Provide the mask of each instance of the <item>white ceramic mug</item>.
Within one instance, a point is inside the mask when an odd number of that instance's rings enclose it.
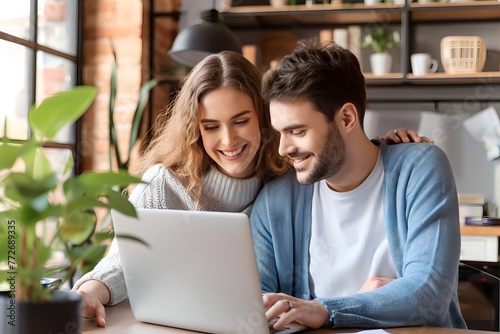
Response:
[[[416,53],[411,55],[411,65],[414,76],[422,76],[430,72],[435,72],[438,68],[438,63],[436,59],[431,58],[430,54],[424,53]]]

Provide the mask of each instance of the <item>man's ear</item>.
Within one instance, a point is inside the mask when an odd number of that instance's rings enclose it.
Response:
[[[340,109],[337,115],[338,116],[339,126],[346,130],[344,132],[348,133],[352,131],[358,123],[358,116],[356,107],[351,103],[345,103]]]

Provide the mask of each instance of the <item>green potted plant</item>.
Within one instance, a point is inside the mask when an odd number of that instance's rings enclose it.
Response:
[[[382,75],[390,72],[392,62],[392,58],[389,51],[399,46],[400,38],[399,32],[382,26],[377,26],[369,31],[365,36],[362,43],[363,47],[371,47],[374,53],[370,54],[370,63],[373,74],[378,75]]]
[[[112,70],[110,80],[110,89],[109,112],[108,116],[109,124],[109,136],[110,140],[109,159],[110,169],[113,165],[112,151],[114,151],[114,155],[118,169],[129,170],[132,151],[137,142],[138,137],[143,114],[149,99],[150,92],[158,83],[158,79],[151,79],[142,84],[139,93],[137,104],[134,111],[132,122],[130,130],[129,143],[125,154],[121,153],[118,143],[117,133],[114,121],[117,87],[117,58],[114,49],[112,49],[113,53]]]
[[[44,287],[41,283],[45,277],[52,277],[56,272],[63,275],[63,280],[69,279],[78,270],[85,272],[102,257],[107,247],[103,242],[113,237],[113,233],[96,231],[97,218],[95,208],[115,209],[127,215],[136,216],[135,208],[117,189],[141,181],[124,171],[99,173],[88,172],[75,176],[71,176],[73,158],[69,157],[63,170],[55,170],[44,148],[45,144],[54,138],[61,129],[75,122],[87,109],[95,98],[97,91],[94,87],[78,86],[72,89],[46,98],[40,105],[31,107],[27,117],[31,133],[28,140],[22,141],[5,138],[0,139],[0,244],[0,281],[7,282],[8,292],[0,300],[0,307],[7,312],[0,319],[0,333],[7,333],[77,333],[81,333],[80,296],[68,290],[57,290],[53,287]],[[54,266],[47,265],[55,254],[62,254],[65,260]]]

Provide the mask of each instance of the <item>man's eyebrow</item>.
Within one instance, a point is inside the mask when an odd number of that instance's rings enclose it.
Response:
[[[246,110],[244,111],[243,111],[234,115],[230,118],[232,120],[238,118],[247,114],[251,112],[250,110]],[[218,120],[208,119],[203,119],[199,121],[201,122],[199,123],[208,123],[219,122]]]
[[[294,125],[290,125],[286,127],[281,130],[277,130],[279,131],[286,132],[306,127],[306,124],[292,124]]]

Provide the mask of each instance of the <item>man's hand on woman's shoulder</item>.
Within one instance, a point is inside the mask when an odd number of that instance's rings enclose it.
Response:
[[[421,136],[414,130],[407,130],[403,128],[400,128],[388,131],[386,135],[383,137],[376,136],[375,138],[384,142],[389,145],[394,144],[414,142],[419,143],[434,143],[434,141],[425,136]]]

